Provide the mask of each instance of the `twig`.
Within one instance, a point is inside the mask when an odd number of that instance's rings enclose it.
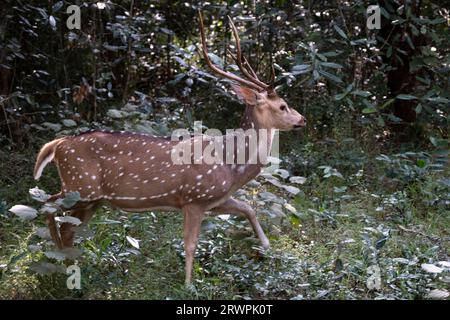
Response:
[[[8,130],[11,142],[12,143],[14,143],[12,132],[12,131],[9,124],[8,119],[4,102],[5,102],[11,99],[12,97],[13,96],[8,96],[10,97],[5,98],[1,100],[0,99],[0,104],[2,107],[3,112],[4,114],[5,120]]]
[[[404,231],[407,232],[417,234],[427,238],[433,241],[440,241],[438,242],[445,241],[450,241],[450,237],[438,238],[440,237],[432,236],[428,235],[420,231],[415,230],[411,229],[408,229],[400,225],[399,224],[399,228]]]
[[[123,103],[127,102],[128,98],[128,87],[129,83],[131,80],[131,67],[130,69],[131,63],[132,42],[132,40],[131,33],[128,38],[127,49],[127,57],[128,61],[127,76],[125,84],[124,91],[122,99]],[[133,16],[134,4],[134,0],[132,0],[130,5],[129,12],[129,17],[128,21],[130,29],[132,29]]]
[[[96,83],[98,71],[97,70],[97,55],[96,50],[93,51],[94,63],[92,64],[94,64],[93,68],[94,68],[92,84],[92,91],[94,99],[93,103],[94,105],[94,121],[97,121],[97,96]],[[94,24],[93,29],[93,40],[94,48],[95,50],[96,49],[97,43],[97,34],[96,27],[97,29],[96,14],[96,10],[94,10],[93,13],[93,20]],[[91,120],[90,118],[89,121]]]

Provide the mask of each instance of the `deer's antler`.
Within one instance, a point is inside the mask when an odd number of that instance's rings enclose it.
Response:
[[[202,15],[199,9],[199,14],[200,28],[202,44],[202,51],[206,62],[211,69],[213,71],[223,77],[237,82],[245,86],[249,87],[258,91],[271,91],[271,85],[260,81],[255,72],[250,65],[244,56],[243,58],[240,43],[240,39],[238,34],[237,29],[234,24],[230,17],[228,17],[231,25],[233,35],[235,39],[236,45],[236,55],[234,55],[228,51],[232,57],[235,61],[239,69],[245,78],[240,77],[232,73],[223,70],[214,65],[210,59],[208,53],[206,44],[206,40]]]

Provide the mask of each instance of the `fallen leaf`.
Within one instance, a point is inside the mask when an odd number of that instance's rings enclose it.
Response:
[[[427,298],[432,299],[444,299],[448,298],[450,294],[449,293],[447,290],[433,289],[427,294]]]
[[[366,281],[367,288],[370,290],[380,290],[381,288],[381,271],[378,265],[372,265],[367,268],[367,273],[369,276]]]
[[[295,214],[297,211],[291,204],[287,203],[283,206],[287,209],[287,210]]]
[[[432,264],[421,264],[421,268],[425,271],[429,273],[436,273],[434,274],[440,273],[444,270],[443,269]]]
[[[439,261],[438,264],[442,267],[446,268],[450,268],[450,262],[448,261]]]
[[[289,178],[289,181],[292,183],[300,184],[304,184],[306,182],[306,178],[305,177],[297,176],[293,176]]]
[[[83,101],[87,96],[89,92],[89,86],[85,84],[82,84],[78,89],[77,88],[73,94],[73,101],[77,104],[81,104]]]
[[[137,249],[139,249],[139,240],[136,239],[132,237],[128,236],[126,236],[127,241],[134,247]]]

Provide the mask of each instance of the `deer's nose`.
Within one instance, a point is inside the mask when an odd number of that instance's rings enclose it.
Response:
[[[294,127],[296,128],[300,128],[306,126],[306,118],[302,116],[300,116],[300,120],[298,122]]]
[[[306,118],[302,116],[301,115],[300,124],[302,126],[306,126]]]

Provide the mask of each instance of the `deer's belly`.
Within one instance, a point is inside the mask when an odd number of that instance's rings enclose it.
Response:
[[[139,212],[158,211],[178,211],[181,209],[179,208],[172,207],[166,206],[155,206],[157,207],[139,208],[133,208],[121,207],[120,209],[124,211],[131,212]]]

